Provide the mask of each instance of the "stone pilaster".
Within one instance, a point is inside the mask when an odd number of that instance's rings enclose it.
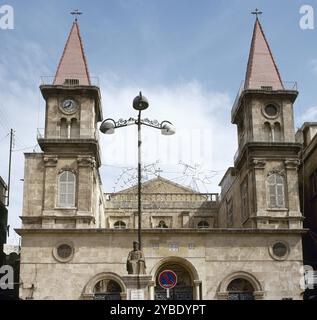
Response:
[[[48,210],[54,210],[55,206],[56,190],[57,177],[56,176],[56,167],[58,162],[58,158],[57,155],[45,155],[44,158],[45,173],[44,174],[44,204],[43,208],[45,211]]]

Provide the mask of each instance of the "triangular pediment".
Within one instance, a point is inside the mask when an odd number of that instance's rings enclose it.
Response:
[[[161,177],[157,177],[157,178],[152,179],[143,183],[142,186],[142,193],[155,193],[170,194],[175,193],[180,194],[185,193],[183,194],[190,193],[198,193],[198,192],[194,190],[176,183],[167,179]],[[137,193],[138,189],[138,185],[122,190],[117,193]]]

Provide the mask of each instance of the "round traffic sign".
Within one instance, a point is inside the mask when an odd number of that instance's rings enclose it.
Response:
[[[159,275],[158,280],[161,287],[165,289],[171,289],[175,287],[177,283],[177,276],[175,272],[171,270],[163,270]]]

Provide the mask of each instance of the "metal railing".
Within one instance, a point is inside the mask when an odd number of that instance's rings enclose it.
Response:
[[[74,87],[83,85],[82,82],[86,83],[87,79],[86,77],[82,77],[75,75],[69,75],[67,79],[65,79],[62,85],[70,87]],[[40,85],[52,85],[54,84],[55,76],[41,76],[40,79]],[[91,77],[89,77],[90,83],[91,86],[95,86],[99,87],[100,84],[99,77],[93,76]],[[60,76],[59,79],[61,79]]]
[[[297,82],[295,81],[288,81],[282,82],[282,84],[283,88],[276,89],[276,82],[266,81],[260,81],[262,82],[256,81],[261,84],[257,87],[256,85],[255,87],[253,82],[251,88],[245,88],[245,81],[242,81],[239,88],[238,93],[235,99],[232,109],[231,113],[231,117],[233,117],[238,107],[239,100],[241,95],[243,91],[248,90],[263,90],[263,92],[280,90],[291,91],[297,91],[298,89]]]
[[[68,140],[75,139],[92,139],[100,141],[99,140],[99,133],[97,129],[91,129],[93,128],[86,129],[82,129],[82,128],[77,132],[72,133],[72,131],[68,129],[67,133],[63,134],[62,134],[60,130],[57,129],[53,130],[41,128],[37,128],[37,139],[70,139]]]

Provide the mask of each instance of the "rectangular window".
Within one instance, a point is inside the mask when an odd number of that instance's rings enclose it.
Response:
[[[175,252],[179,251],[179,247],[178,244],[174,243],[173,243],[169,245],[169,251]]]
[[[233,202],[231,198],[228,203],[227,201],[227,227],[229,228],[233,227],[234,222],[233,219]]]
[[[248,183],[247,176],[241,186],[241,192],[242,210],[242,216],[243,220],[245,220],[247,219],[249,215],[248,210]]]
[[[76,179],[75,181],[75,176],[72,172],[68,171],[64,171],[59,177],[59,184],[58,189],[59,187],[59,206],[61,207],[70,208],[75,206],[75,185]]]

